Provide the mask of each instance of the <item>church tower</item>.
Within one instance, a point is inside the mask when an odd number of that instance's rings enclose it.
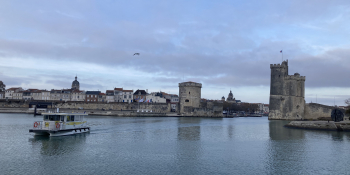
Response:
[[[79,82],[78,80],[77,82],[77,77],[76,75],[74,82],[73,80],[71,89],[75,89],[79,90],[80,87]]]

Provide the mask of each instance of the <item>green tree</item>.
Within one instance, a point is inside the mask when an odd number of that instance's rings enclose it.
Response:
[[[350,98],[348,99],[346,99],[345,102],[347,104],[347,108],[345,113],[349,115],[350,115]]]
[[[5,90],[6,85],[1,81],[0,82],[0,92],[2,91],[6,91]]]

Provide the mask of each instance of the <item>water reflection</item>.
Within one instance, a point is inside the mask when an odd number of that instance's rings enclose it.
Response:
[[[181,165],[182,165],[181,169],[177,170],[179,171],[186,174],[192,174],[192,170],[194,174],[194,172],[198,172],[198,170],[194,170],[198,167],[198,164],[200,164],[200,158],[202,154],[201,142],[199,141],[201,136],[200,131],[201,127],[200,126],[201,119],[199,118],[178,118],[178,130],[177,137],[178,137],[177,141],[176,160],[176,164]]]
[[[80,151],[81,146],[85,143],[86,139],[86,137],[90,134],[88,133],[82,133],[73,135],[65,136],[54,137],[44,136],[34,136],[33,138],[29,138],[29,142],[31,143],[33,148],[40,147],[41,151],[39,152],[43,155],[47,155],[49,156],[56,155],[61,155],[68,154],[73,152]]]
[[[178,140],[200,140],[200,119],[198,118],[179,118],[178,121]]]
[[[307,148],[306,149],[304,138],[305,140],[305,135],[304,130],[298,129],[292,129],[284,127],[285,124],[289,122],[285,121],[269,121],[269,132],[270,140],[267,147],[267,151],[266,155],[268,159],[265,169],[266,169],[268,174],[283,174],[282,170],[286,172],[291,172],[292,168],[296,175],[302,172],[300,167],[303,167],[303,162],[305,154],[303,154]]]

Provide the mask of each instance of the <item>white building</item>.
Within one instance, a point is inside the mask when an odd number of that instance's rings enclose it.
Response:
[[[0,93],[0,99],[4,99],[5,97],[5,92],[3,91],[1,92]]]
[[[32,99],[37,100],[42,100],[42,94],[41,90],[35,90],[31,92]]]
[[[85,91],[81,91],[77,89],[76,89],[72,91],[71,96],[71,101],[85,101]]]
[[[5,99],[13,99],[13,93],[21,91],[22,91],[24,90],[20,87],[17,88],[13,87],[14,88],[10,88],[6,90],[5,91]]]
[[[122,93],[123,93],[122,98],[123,101],[121,102],[125,102],[130,103],[133,101],[133,90],[123,90]]]
[[[45,90],[41,90],[41,100],[46,100],[44,101],[49,100],[50,100],[50,91]]]
[[[146,96],[146,102],[159,103],[166,103],[166,99],[167,98],[163,97],[162,93],[157,92],[153,92],[149,94]]]
[[[23,91],[17,91],[19,92],[14,92],[12,96],[12,99],[16,99],[21,100],[23,99]]]
[[[114,99],[114,90],[106,90],[106,101],[107,103],[112,102],[116,101]]]

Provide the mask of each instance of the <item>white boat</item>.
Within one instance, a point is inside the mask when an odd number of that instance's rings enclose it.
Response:
[[[87,122],[84,117],[88,115],[89,114],[81,113],[44,113],[40,114],[43,116],[43,121],[35,121],[33,125],[33,129],[29,129],[29,132],[32,132],[36,134],[34,135],[41,135],[58,136],[74,134],[86,132],[90,132],[90,127],[87,127]]]

